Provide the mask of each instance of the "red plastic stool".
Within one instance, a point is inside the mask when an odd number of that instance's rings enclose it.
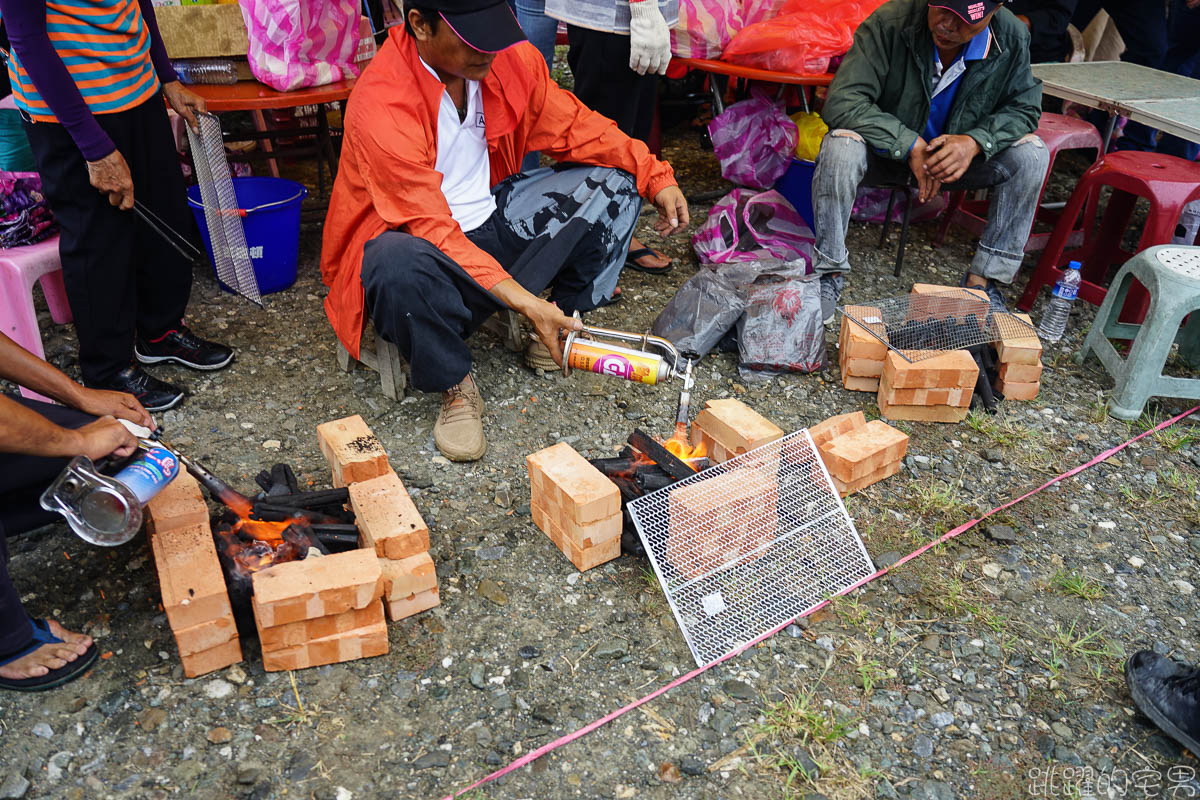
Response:
[[[1082,281],[1078,296],[1097,306],[1103,302],[1106,292],[1104,284],[1111,269],[1122,264],[1149,247],[1170,243],[1182,211],[1189,202],[1200,198],[1200,164],[1175,157],[1136,151],[1118,151],[1104,156],[1084,173],[1063,210],[1058,222],[1018,305],[1021,310],[1030,311],[1042,287],[1054,285],[1062,274],[1061,268],[1073,259],[1081,263]],[[1123,250],[1121,242],[1138,197],[1149,199],[1150,210],[1139,242],[1134,252]],[[1120,321],[1141,324],[1149,304],[1149,296],[1135,281],[1127,296]],[[1069,251],[1068,239],[1082,211],[1084,219],[1083,228],[1087,233],[1084,245]],[[1113,190],[1097,229],[1096,222],[1099,191],[1106,185]]]
[[[1041,201],[1058,152],[1066,150],[1089,149],[1099,154],[1102,146],[1102,138],[1096,127],[1085,121],[1063,115],[1043,112],[1036,135],[1044,141],[1049,153],[1046,175],[1039,195],[1039,206],[1035,216],[1035,223],[1041,222],[1054,227],[1061,213],[1057,208],[1042,207]],[[956,192],[951,195],[950,202],[933,242],[933,247],[940,247],[951,225],[957,225],[980,237],[986,225],[990,199],[966,200],[966,192]],[[1044,249],[1051,236],[1050,232],[1031,232],[1023,252],[1034,252]],[[1083,230],[1074,230],[1068,246],[1077,247],[1083,240]]]

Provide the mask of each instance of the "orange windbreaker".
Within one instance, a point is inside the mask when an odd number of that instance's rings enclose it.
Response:
[[[324,306],[339,340],[357,358],[365,309],[360,273],[365,243],[387,230],[399,229],[429,241],[450,257],[487,290],[510,276],[492,257],[469,241],[453,218],[441,190],[442,173],[435,171],[438,109],[445,86],[422,66],[413,40],[397,25],[353,89],[347,107],[342,153],[324,227],[321,266],[323,281],[330,289]],[[589,109],[551,80],[543,58],[531,44],[523,42],[498,54],[482,87],[492,185],[517,172],[526,151],[540,151],[558,160],[620,168],[635,176],[639,194],[648,199],[676,181],[670,166],[651,155],[644,143],[624,135],[611,120]]]

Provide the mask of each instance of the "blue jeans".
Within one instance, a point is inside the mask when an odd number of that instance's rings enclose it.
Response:
[[[1031,133],[989,160],[976,159],[958,181],[942,186],[947,192],[994,186],[987,221],[969,272],[1010,284],[1021,264],[1048,164],[1048,152],[1042,140]],[[913,178],[908,163],[881,158],[873,153],[860,135],[849,129],[832,130],[824,137],[816,162],[812,186],[815,220],[814,271],[821,273],[848,272],[850,267],[845,241],[856,192],[860,185],[899,185]]]
[[[513,9],[520,25],[529,40],[545,59],[548,70],[552,68],[558,24],[558,20],[545,15],[545,0],[509,0],[509,4]],[[531,152],[526,154],[522,162],[522,171],[527,172],[539,168],[539,153]]]

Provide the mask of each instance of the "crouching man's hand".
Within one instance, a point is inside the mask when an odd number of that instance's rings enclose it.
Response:
[[[539,341],[546,347],[557,364],[562,366],[562,332],[580,330],[582,326],[582,322],[564,314],[557,305],[543,300],[532,294],[513,279],[509,278],[492,287],[491,293],[504,304],[529,320]]]
[[[654,226],[655,230],[662,235],[670,235],[678,231],[686,229],[690,221],[689,212],[686,199],[677,185],[672,185],[661,190],[653,199],[659,217]]]

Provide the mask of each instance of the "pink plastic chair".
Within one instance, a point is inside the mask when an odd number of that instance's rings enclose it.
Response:
[[[60,238],[56,235],[33,245],[0,250],[0,329],[19,345],[40,358],[45,357],[32,294],[34,280],[40,280],[53,321],[58,324],[70,323],[73,319],[64,288],[58,247]],[[29,399],[50,401],[50,399],[22,387],[21,394]]]

